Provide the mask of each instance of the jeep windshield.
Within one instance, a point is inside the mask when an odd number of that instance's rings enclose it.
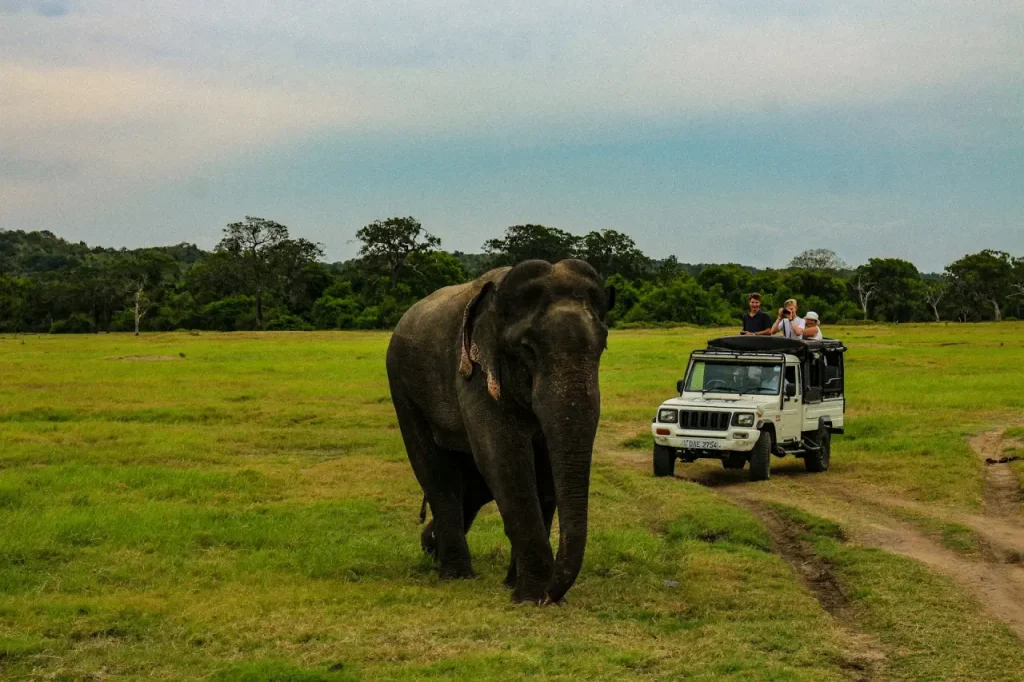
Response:
[[[704,360],[695,360],[692,365],[685,386],[685,391],[761,395],[778,395],[782,368],[781,364],[723,362]]]

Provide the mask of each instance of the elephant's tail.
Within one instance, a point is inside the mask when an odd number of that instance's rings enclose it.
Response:
[[[427,501],[427,496],[424,494],[423,500],[422,500],[420,512],[419,516],[420,524],[424,524],[426,519]]]

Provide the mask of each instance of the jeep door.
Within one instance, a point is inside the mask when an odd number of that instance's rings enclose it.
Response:
[[[842,382],[842,357],[840,353],[830,354],[815,353],[809,360],[807,366],[809,370],[804,379],[805,389],[803,398],[804,408],[803,431],[814,431],[818,428],[819,420],[823,418],[837,428],[843,428],[844,397]]]
[[[798,441],[801,437],[802,413],[802,402],[803,392],[799,366],[795,364],[787,364],[785,368],[785,378],[783,388],[783,403],[781,417],[781,421],[776,423],[776,438],[779,443]],[[794,385],[797,393],[792,397],[785,397],[786,385]]]

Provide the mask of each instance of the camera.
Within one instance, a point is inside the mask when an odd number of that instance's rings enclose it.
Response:
[[[784,308],[783,308],[781,312],[782,316],[787,318],[791,316],[792,315],[792,311],[788,309]]]

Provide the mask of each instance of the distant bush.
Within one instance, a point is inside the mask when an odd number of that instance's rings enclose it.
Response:
[[[315,327],[298,315],[282,314],[270,320],[264,325],[263,329],[269,331],[312,331]]]
[[[251,296],[239,295],[218,300],[204,306],[199,314],[205,328],[221,331],[248,330],[254,329],[256,325],[255,304],[255,298]]]
[[[340,298],[325,294],[315,302],[311,314],[314,326],[319,329],[349,329],[355,327],[355,320],[362,310],[360,302],[350,295]]]
[[[134,313],[130,310],[124,310],[113,315],[111,320],[110,331],[121,332],[134,331]]]
[[[54,321],[51,325],[50,330],[50,334],[83,333],[92,333],[96,330],[93,322],[86,315],[79,313],[74,313],[66,319]]]

